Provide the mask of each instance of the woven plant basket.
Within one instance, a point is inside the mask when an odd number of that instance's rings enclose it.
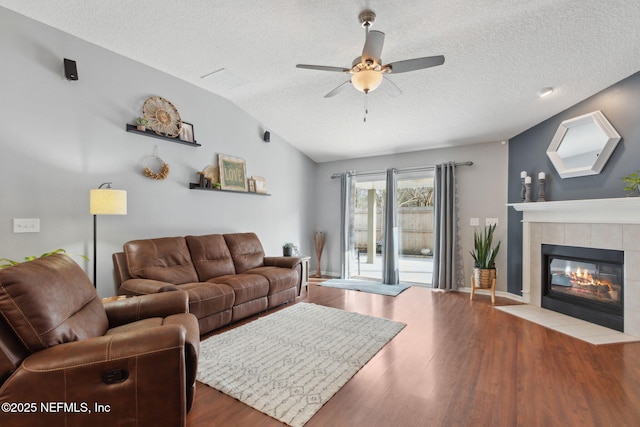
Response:
[[[473,272],[474,274],[474,283],[476,287],[487,288],[491,288],[492,282],[496,277],[496,269],[486,269],[474,268]]]

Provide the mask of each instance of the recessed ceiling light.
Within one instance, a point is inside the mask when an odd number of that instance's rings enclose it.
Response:
[[[546,97],[554,93],[554,88],[550,87],[544,87],[546,88],[542,88],[538,93],[539,97],[542,98]]]

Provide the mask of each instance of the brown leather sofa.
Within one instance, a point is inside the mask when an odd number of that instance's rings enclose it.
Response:
[[[84,271],[69,256],[58,254],[0,270],[0,401],[2,405],[0,424],[10,426],[78,426],[90,425],[185,426],[187,413],[193,401],[199,349],[199,330],[195,317],[188,313],[188,297],[186,292],[174,292],[103,303]]]
[[[197,317],[202,335],[220,327],[296,299],[296,291],[301,279],[301,259],[293,257],[266,257],[260,241],[255,233],[235,233],[231,234],[213,234],[201,236],[171,237],[130,241],[124,244],[124,251],[112,255],[120,294],[129,295],[139,295],[178,290],[186,290],[189,296],[189,311]]]

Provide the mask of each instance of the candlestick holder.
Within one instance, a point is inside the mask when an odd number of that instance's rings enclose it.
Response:
[[[538,192],[538,202],[542,202],[546,201],[545,198],[545,179],[539,179]]]
[[[525,178],[521,178],[522,187],[521,188],[521,197],[520,201],[523,202],[525,201],[525,194],[526,190],[525,185]]]
[[[531,187],[532,187],[531,183],[525,183],[525,195],[524,202],[527,203],[532,202],[531,197]]]

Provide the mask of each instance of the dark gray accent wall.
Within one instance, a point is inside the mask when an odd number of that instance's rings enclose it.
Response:
[[[622,177],[640,168],[640,72],[639,72],[537,125],[511,139],[509,143],[508,196],[509,203],[520,202],[521,187],[520,172],[524,170],[533,178],[533,197],[537,199],[537,174],[544,171],[547,177],[546,188],[546,199],[551,201],[624,197]],[[565,120],[592,112],[600,109],[622,138],[601,174],[582,177],[561,179],[546,155],[546,151],[560,123]],[[508,291],[521,296],[522,280],[522,214],[509,207],[508,218],[508,253],[507,257]]]

